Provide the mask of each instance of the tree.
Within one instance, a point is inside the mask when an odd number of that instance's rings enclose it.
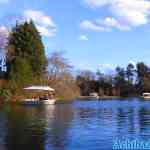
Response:
[[[115,84],[116,90],[117,88],[120,92],[120,96],[128,96],[129,93],[128,86],[127,82],[125,78],[125,72],[124,68],[117,67],[116,70],[116,75],[114,79],[115,80]]]
[[[112,95],[113,81],[113,77],[110,75],[104,74],[102,73],[98,70],[97,74],[99,86],[99,94],[103,96],[104,95]]]
[[[34,79],[38,80],[43,77],[44,74],[46,70],[46,59],[45,55],[44,46],[42,42],[41,37],[34,24],[33,21],[29,21],[31,22],[25,22],[21,24],[16,24],[16,25],[12,30],[9,37],[7,54],[7,75],[8,79],[17,83],[22,83],[22,85],[27,84],[34,81]]]
[[[92,72],[88,70],[82,70],[78,75],[76,79],[77,81],[78,87],[79,85],[81,95],[86,96],[88,95],[92,92],[98,92],[98,83],[95,79],[95,74]]]
[[[142,92],[150,92],[150,70],[148,66],[142,62],[138,63],[137,62],[136,68],[137,66],[137,88],[139,93],[142,94]]]
[[[61,52],[57,52],[59,51],[52,53],[50,57],[48,59],[48,77],[49,83],[54,84],[57,82],[58,78],[61,78],[59,77],[63,76],[63,74],[68,72],[69,73],[71,71],[72,67],[73,66],[69,65],[69,63],[67,59],[63,57],[63,53]]]
[[[134,76],[135,71],[134,66],[133,64],[129,63],[126,70],[126,74],[128,81],[128,82],[132,84]]]
[[[135,69],[133,64],[129,63],[127,67],[126,68],[126,76],[127,80],[126,84],[128,91],[128,96],[134,95],[136,91],[134,84],[135,78]]]
[[[63,53],[59,52],[55,52],[51,54],[51,55],[48,59],[48,78],[47,76],[48,85],[49,85],[55,89],[56,89],[57,96],[61,99],[69,100],[70,99],[75,98],[78,94],[79,96],[79,90],[75,80],[72,74],[72,66],[71,66],[66,58],[64,58]]]
[[[125,72],[124,68],[117,67],[116,69],[116,73],[115,80],[116,81],[115,84],[117,87],[121,88],[122,84],[124,84],[125,80]]]
[[[26,84],[31,83],[29,82],[33,80],[33,76],[31,67],[28,62],[25,61],[27,60],[17,57],[18,58],[14,59],[15,60],[11,62],[11,67],[12,67],[10,72],[9,75],[11,77],[12,83],[11,81],[11,86],[24,86],[24,84]]]

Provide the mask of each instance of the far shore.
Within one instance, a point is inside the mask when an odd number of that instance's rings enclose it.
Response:
[[[94,99],[101,100],[108,100],[121,99],[129,98],[138,97],[140,98],[140,96],[132,96],[128,97],[116,96],[99,96],[99,98],[88,96],[79,96],[78,99],[85,100],[90,100]]]

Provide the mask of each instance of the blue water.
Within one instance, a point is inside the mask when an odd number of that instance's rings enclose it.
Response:
[[[150,138],[150,101],[146,101],[135,98],[128,99],[97,101],[98,100],[90,101],[75,101],[71,104],[60,104],[52,106],[38,107],[40,106],[35,107],[29,106],[30,107],[13,105],[13,106],[8,105],[0,107],[0,150],[111,150],[113,143],[114,139],[123,137],[132,139],[137,138],[137,139],[146,140]]]

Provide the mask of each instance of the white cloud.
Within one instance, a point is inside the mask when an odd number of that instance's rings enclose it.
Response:
[[[47,28],[43,26],[36,25],[38,30],[42,35],[47,37],[51,37],[55,36],[57,30],[56,29],[52,29],[50,30]]]
[[[57,31],[57,27],[50,16],[45,15],[42,11],[32,10],[25,10],[24,13],[24,17],[27,21],[28,20],[32,19],[35,23],[40,33],[44,36],[50,37],[55,36],[55,35]]]
[[[99,31],[97,32],[103,31],[107,31],[108,29],[99,25],[92,21],[88,20],[85,20],[80,23],[80,28],[86,30]]]
[[[85,35],[80,35],[79,40],[84,41],[88,41],[88,37]]]
[[[53,28],[57,27],[56,26],[54,22],[53,21],[50,16],[45,15],[42,11],[32,10],[26,10],[25,12],[24,10],[24,15],[26,18],[26,19],[30,20],[31,19],[36,22],[36,23],[41,24],[45,26],[55,27]]]
[[[86,30],[90,30],[100,32],[104,31],[108,32],[112,30],[112,28],[114,28],[118,29],[122,31],[126,31],[130,30],[130,26],[124,25],[125,24],[120,24],[119,21],[112,17],[107,17],[103,19],[98,19],[94,21],[88,20],[83,20],[80,24],[80,28]]]
[[[120,24],[120,22],[119,22],[114,18],[110,17],[106,17],[104,21],[104,25],[108,26],[109,27],[113,27],[118,29],[121,30],[125,31],[130,29],[130,27],[126,25]]]
[[[111,12],[113,17],[117,18],[117,19],[119,23],[120,24],[125,26],[134,27],[142,25],[147,24],[149,20],[148,18],[150,14],[150,1],[148,0],[84,0],[90,7],[99,8],[106,6],[110,12]]]
[[[130,26],[122,24],[117,20],[115,18],[111,17],[107,17],[103,20],[98,19],[97,22],[100,24],[102,24],[100,25],[108,28],[114,28],[118,29],[122,31],[126,31],[130,30]]]

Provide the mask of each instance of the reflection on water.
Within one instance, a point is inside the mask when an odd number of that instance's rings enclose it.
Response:
[[[124,100],[102,101],[77,101],[71,104],[61,104],[53,106],[38,107],[12,106],[8,105],[4,107],[0,107],[0,150],[94,150],[105,149],[112,150],[112,141],[117,137],[123,137],[144,139],[148,139],[150,134],[150,101],[144,101],[137,99],[133,99],[131,100]]]
[[[45,131],[46,124],[44,119],[39,119],[44,116],[43,111],[42,113],[40,109],[31,108],[27,108],[25,109],[21,107],[11,107],[9,112],[7,114],[8,119],[7,128],[7,133],[5,138],[7,150],[18,150],[21,148],[22,150],[26,150],[30,148],[31,150],[34,149],[44,150],[44,144],[46,137],[46,129]]]
[[[10,107],[10,109],[6,114],[7,118],[7,122],[5,130],[4,132],[6,133],[5,138],[5,144],[6,150],[45,150],[46,148],[55,147],[53,148],[61,147],[62,150],[65,149],[65,142],[64,142],[67,135],[68,123],[69,122],[71,121],[71,117],[72,113],[69,105],[65,105],[67,106],[59,107],[52,106],[40,107],[30,107],[16,106]],[[4,130],[2,127],[1,130]]]

